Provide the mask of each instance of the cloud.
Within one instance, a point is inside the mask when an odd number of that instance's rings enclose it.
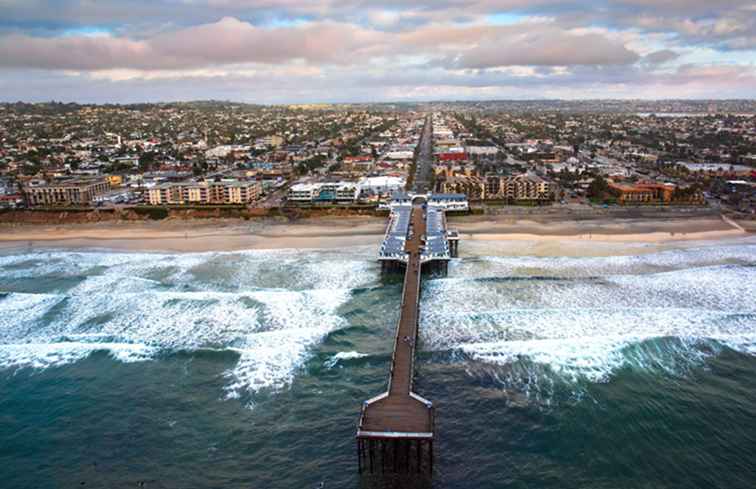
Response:
[[[407,55],[433,57],[441,54],[457,68],[483,68],[514,65],[548,65],[627,64],[637,61],[640,56],[619,42],[597,33],[576,33],[563,30],[549,23],[539,23],[492,27],[486,26],[460,27],[448,25],[433,25],[399,33],[372,30],[350,24],[324,22],[278,28],[261,28],[228,16],[214,23],[195,26],[160,34],[145,40],[135,40],[123,37],[99,36],[34,37],[17,34],[0,37],[0,66],[23,68],[58,69],[90,71],[117,69],[158,70],[186,69],[248,63],[279,64],[300,61],[316,64],[344,64],[365,63],[376,58]]]
[[[486,68],[517,65],[561,66],[578,65],[620,65],[634,63],[640,59],[638,53],[630,50],[621,43],[596,33],[578,34],[562,30],[552,26],[542,26],[538,28],[528,26],[528,28],[485,39],[475,47],[462,53],[455,63],[462,68]]]
[[[375,44],[378,35],[351,25],[323,23],[295,27],[270,29],[260,28],[233,18],[224,18],[215,23],[197,26],[158,35],[148,40],[134,40],[122,37],[105,37],[75,36],[44,38],[15,34],[0,37],[0,66],[13,67],[93,71],[119,68],[149,70],[192,68],[240,63],[266,63],[277,64],[299,59],[315,63],[337,63],[348,62],[361,54],[361,48]]]
[[[755,95],[753,67],[756,61],[756,7],[751,0],[418,0],[411,2],[396,0],[51,0],[0,0],[0,99],[79,96],[101,99],[127,97],[137,100],[204,98],[249,98],[251,93],[261,101],[314,100],[360,100],[452,95],[468,97],[615,95]]]
[[[674,60],[680,58],[680,53],[669,49],[663,49],[648,54],[643,57],[643,62],[652,65],[657,65],[666,63]]]

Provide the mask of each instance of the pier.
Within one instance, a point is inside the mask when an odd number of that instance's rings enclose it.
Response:
[[[433,407],[432,403],[413,392],[414,358],[418,338],[420,289],[423,247],[422,237],[426,231],[425,213],[427,203],[421,198],[417,198],[411,207],[407,239],[405,243],[406,260],[400,319],[394,337],[394,345],[387,392],[364,402],[359,421],[357,436],[359,469],[367,468],[372,474],[375,470],[396,472],[403,471],[432,472],[434,431]]]
[[[357,441],[358,466],[361,473],[419,473],[428,475],[433,472],[435,427],[433,403],[413,391],[415,352],[419,337],[419,309],[422,274],[424,270],[433,274],[447,274],[449,261],[457,255],[459,236],[457,232],[447,228],[446,209],[467,209],[466,197],[458,195],[436,195],[429,193],[417,194],[418,188],[427,193],[426,178],[415,179],[415,192],[395,194],[389,206],[391,210],[385,236],[379,254],[383,273],[404,272],[400,318],[395,332],[387,391],[362,403],[356,436]],[[431,120],[427,119],[419,145],[418,174],[427,175],[428,169],[432,167]]]

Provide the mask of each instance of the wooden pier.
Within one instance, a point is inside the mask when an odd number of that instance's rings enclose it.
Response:
[[[400,319],[396,331],[387,392],[363,403],[357,433],[358,464],[360,472],[402,472],[433,473],[434,416],[432,403],[413,392],[414,362],[419,322],[419,305],[422,265],[423,237],[426,231],[425,200],[417,197],[413,202],[408,236],[404,246],[407,254]]]

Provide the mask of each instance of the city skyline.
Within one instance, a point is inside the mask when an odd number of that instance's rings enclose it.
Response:
[[[514,99],[716,99],[756,97],[756,8],[748,1],[728,0],[723,2],[630,0],[606,2],[505,1],[379,2],[284,1],[246,0],[93,2],[70,0],[63,2],[5,0],[0,3],[0,102],[57,100],[86,103],[122,103],[214,99],[267,104],[292,103],[337,103]]]

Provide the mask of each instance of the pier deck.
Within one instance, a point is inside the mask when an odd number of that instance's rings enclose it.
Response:
[[[445,211],[450,201],[459,201],[459,196],[443,194],[442,198],[429,194],[433,161],[432,142],[432,119],[427,116],[419,144],[414,185],[411,193],[395,194],[389,206],[391,212],[385,238],[378,255],[384,272],[404,270],[404,281],[400,317],[396,330],[387,391],[363,403],[357,433],[358,462],[360,471],[366,466],[371,474],[378,467],[382,473],[393,466],[393,472],[415,472],[429,475],[433,473],[434,429],[434,405],[413,391],[415,350],[418,339],[420,287],[423,267],[429,272],[446,274],[449,260],[456,255],[458,236],[447,231]]]
[[[405,247],[408,258],[405,274],[400,318],[395,335],[394,348],[387,392],[363,403],[357,435],[360,467],[366,455],[366,449],[370,451],[369,455],[370,465],[372,471],[374,441],[380,440],[383,444],[387,440],[402,441],[406,444],[415,441],[418,470],[422,465],[422,448],[426,445],[428,456],[428,466],[432,468],[433,416],[433,404],[413,392],[414,356],[418,337],[419,311],[419,300],[422,264],[421,257],[423,244],[421,240],[426,231],[425,211],[422,204],[413,204],[412,208],[410,228]],[[382,443],[381,452],[386,453]]]

